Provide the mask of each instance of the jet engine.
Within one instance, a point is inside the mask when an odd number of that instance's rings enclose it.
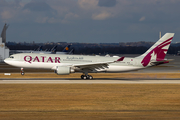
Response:
[[[64,66],[57,66],[55,72],[56,74],[61,75],[67,75],[71,73],[75,72],[74,69],[70,68],[72,67]]]

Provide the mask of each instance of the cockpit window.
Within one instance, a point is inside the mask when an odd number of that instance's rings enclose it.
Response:
[[[10,56],[9,58],[14,58],[14,56]]]

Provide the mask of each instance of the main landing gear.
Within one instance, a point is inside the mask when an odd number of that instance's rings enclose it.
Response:
[[[94,78],[90,75],[81,75],[81,79],[92,79]]]
[[[24,75],[25,74],[23,68],[21,68],[21,75]]]

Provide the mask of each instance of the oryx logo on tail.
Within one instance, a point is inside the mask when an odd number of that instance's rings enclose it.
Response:
[[[142,55],[144,57],[142,61],[141,60],[141,64],[145,67],[148,65],[151,60],[156,61],[160,61],[164,60],[166,54],[169,48],[171,42],[174,35],[173,33],[166,33],[163,37],[152,46],[147,52]]]

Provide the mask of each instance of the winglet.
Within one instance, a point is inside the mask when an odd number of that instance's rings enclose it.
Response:
[[[117,60],[118,61],[123,61],[125,57],[122,57]]]

